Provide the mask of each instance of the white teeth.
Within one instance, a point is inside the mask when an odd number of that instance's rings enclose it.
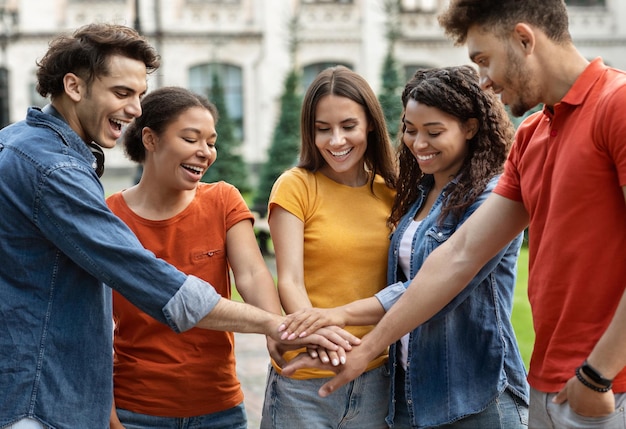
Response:
[[[417,159],[422,161],[426,161],[434,158],[437,154],[429,154],[431,155],[423,156],[417,155]]]
[[[191,170],[199,174],[200,173],[203,171],[203,168],[186,164],[182,164],[183,167],[187,169]]]
[[[339,157],[348,154],[351,150],[351,148],[340,152],[335,152],[331,151],[331,154],[336,157]]]

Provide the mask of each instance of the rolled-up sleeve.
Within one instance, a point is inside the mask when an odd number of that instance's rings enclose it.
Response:
[[[169,324],[175,332],[183,332],[193,327],[213,309],[217,304],[221,297],[209,284],[194,276],[189,275],[176,293],[163,308],[163,312]]]
[[[406,286],[401,282],[397,282],[388,286],[374,295],[379,301],[383,307],[386,312],[399,300],[406,290]]]

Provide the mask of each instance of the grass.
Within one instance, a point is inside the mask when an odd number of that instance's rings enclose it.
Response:
[[[527,294],[528,274],[528,248],[523,245],[518,261],[518,273],[511,319],[515,332],[522,357],[528,370],[530,357],[532,351],[534,340],[534,332],[530,307]]]
[[[529,301],[527,295],[528,269],[528,248],[524,245],[521,250],[518,262],[518,274],[514,297],[514,304],[511,319],[515,332],[522,357],[527,369],[528,367],[534,341],[534,333]],[[232,300],[242,301],[240,296],[235,287],[232,287]]]

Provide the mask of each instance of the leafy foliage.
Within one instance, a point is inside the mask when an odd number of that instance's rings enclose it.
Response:
[[[201,180],[204,182],[215,182],[221,180],[225,181],[233,185],[239,189],[241,193],[246,193],[251,191],[248,179],[248,172],[246,164],[239,152],[239,148],[242,143],[235,138],[235,125],[231,118],[229,117],[224,94],[224,89],[217,71],[212,74],[212,83],[209,98],[215,105],[219,114],[219,118],[216,128],[218,136],[216,147],[218,155],[216,161],[207,171]]]
[[[289,73],[286,78],[283,93],[281,97],[280,116],[274,131],[268,152],[267,160],[262,166],[259,185],[253,203],[253,209],[263,216],[266,214],[268,201],[272,186],[280,174],[297,163],[300,143],[300,111],[302,98],[298,91],[300,80],[298,71],[294,68]]]

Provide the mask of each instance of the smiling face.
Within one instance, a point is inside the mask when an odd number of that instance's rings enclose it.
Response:
[[[367,147],[367,137],[370,129],[364,108],[359,104],[349,98],[333,95],[327,95],[319,99],[315,112],[315,145],[326,162],[325,166],[320,169],[326,176],[337,182],[351,186],[361,186],[367,179],[364,166],[364,157]]]
[[[534,79],[534,72],[531,68],[523,51],[523,47],[515,37],[503,40],[492,33],[483,30],[477,26],[473,26],[467,32],[467,43],[470,59],[478,66],[481,86],[485,89],[490,88],[501,97],[502,102],[510,108],[512,115],[521,116],[541,102],[542,90],[538,83],[538,79]]]
[[[420,168],[424,173],[433,175],[437,187],[441,188],[451,180],[458,172],[468,154],[468,140],[474,136],[477,123],[475,119],[470,119],[465,126],[457,118],[438,109],[411,99],[406,104],[404,123],[405,127],[402,140],[418,162]]]
[[[135,118],[141,115],[140,99],[146,91],[146,67],[143,62],[118,55],[109,57],[108,75],[95,78],[89,87],[82,79],[77,78],[76,91],[71,95],[76,103],[74,109],[74,116],[68,119],[72,127],[86,143],[93,141],[104,148],[113,148],[123,131],[123,126],[129,123]]]
[[[190,190],[195,188],[205,172],[216,159],[217,155],[216,143],[217,137],[214,118],[208,110],[203,107],[192,107],[182,112],[173,122],[168,125],[163,133],[159,135],[147,127],[142,130],[144,144],[146,151],[146,158],[143,172],[150,181],[158,181],[161,188],[179,190]]]

